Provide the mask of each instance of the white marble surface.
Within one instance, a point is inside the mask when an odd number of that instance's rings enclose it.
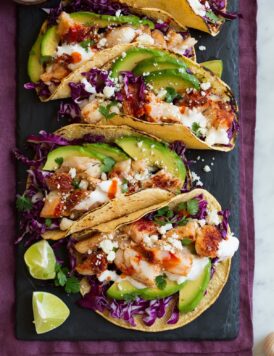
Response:
[[[258,54],[257,97],[257,122],[255,146],[254,195],[256,239],[256,255],[255,272],[254,295],[254,312],[253,316],[254,324],[254,355],[259,356],[263,355],[262,346],[262,341],[269,332],[274,331],[274,231],[273,227],[274,219],[274,109],[274,26],[274,18],[273,1],[269,0],[258,0]]]

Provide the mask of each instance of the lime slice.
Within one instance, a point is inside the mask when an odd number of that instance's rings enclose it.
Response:
[[[58,327],[65,322],[68,317],[70,313],[69,309],[66,305],[61,299],[54,295],[50,293],[45,292],[41,292],[33,292],[32,304],[33,308],[34,321],[35,327],[37,334],[41,334],[52,330]]]
[[[24,255],[24,259],[27,266],[32,277],[37,279],[46,280],[55,278],[55,270],[56,260],[55,255],[53,250],[47,241],[41,240],[28,248]]]

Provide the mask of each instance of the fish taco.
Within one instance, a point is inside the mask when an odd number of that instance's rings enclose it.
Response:
[[[169,1],[161,0],[153,0],[148,2],[145,0],[119,0],[120,3],[125,4],[133,8],[139,9],[143,14],[147,14],[151,17],[157,17],[159,10],[162,14],[161,18],[165,21],[168,21],[169,17],[175,19],[180,25],[184,27],[197,29],[215,36],[220,32],[222,26],[226,20],[232,20],[238,17],[235,13],[229,13],[227,10],[227,0],[173,0]]]
[[[18,203],[26,207],[22,213],[20,221],[21,239],[26,235],[30,235],[34,239],[38,239],[41,235],[46,239],[60,239],[66,236],[92,227],[104,221],[110,221],[129,214],[135,211],[164,201],[174,195],[190,189],[191,185],[190,174],[184,156],[184,145],[180,142],[169,146],[154,137],[127,127],[83,125],[79,124],[73,124],[60,129],[53,134],[41,132],[39,136],[30,136],[28,142],[34,145],[36,155],[34,160],[29,160],[17,152],[17,157],[29,166],[28,186],[23,196],[18,197]],[[100,207],[100,213],[89,214]]]
[[[126,45],[120,54],[100,68],[90,68],[90,64],[83,65],[80,72],[71,77],[71,81],[66,88],[59,88],[56,94],[63,90],[72,97],[73,102],[61,104],[60,115],[67,115],[87,123],[119,125],[124,124],[156,136],[168,142],[179,140],[184,141],[187,148],[198,149],[211,149],[223,151],[230,151],[234,147],[238,131],[238,108],[233,94],[228,86],[208,69],[185,57],[176,55],[168,51],[149,46],[139,46],[133,47]]]
[[[75,270],[82,277],[81,286],[82,299],[78,302],[81,307],[93,310],[112,323],[124,328],[148,332],[158,332],[181,327],[194,320],[215,302],[226,283],[230,270],[231,258],[238,249],[239,241],[231,232],[228,223],[229,211],[223,211],[215,198],[203,189],[197,189],[172,198],[168,201],[135,212],[125,217],[97,226],[92,230],[74,236],[73,252],[76,259]]]
[[[56,8],[51,10],[47,19],[43,24],[37,39],[30,52],[28,63],[28,72],[32,83],[27,83],[25,87],[30,89],[35,88],[41,100],[49,100],[59,98],[54,93],[67,82],[68,84],[73,73],[78,71],[85,62],[89,61],[91,66],[101,66],[120,53],[119,46],[126,44],[139,45],[149,44],[165,48],[188,57],[195,59],[195,52],[194,47],[196,40],[192,38],[187,30],[183,30],[174,22],[165,23],[160,20],[151,20],[141,14],[133,14],[127,7],[114,3],[107,4],[97,1],[73,1],[61,4]],[[63,94],[62,89],[59,93]]]

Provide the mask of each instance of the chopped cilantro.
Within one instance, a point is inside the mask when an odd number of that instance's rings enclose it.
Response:
[[[164,275],[160,275],[155,278],[155,282],[157,286],[157,288],[161,290],[165,289],[167,283],[166,278],[166,276]]]
[[[186,246],[190,245],[193,241],[192,240],[188,238],[185,238],[182,240],[181,241],[182,246]]]
[[[192,130],[194,134],[198,137],[201,137],[202,136],[200,130],[201,128],[199,124],[195,122],[192,124]]]
[[[112,158],[108,157],[105,157],[103,160],[103,165],[101,167],[101,171],[106,173],[111,171],[111,170],[113,167],[115,163],[115,162]]]
[[[90,39],[86,39],[79,43],[82,48],[84,48],[88,53],[88,47],[89,47],[94,44],[94,41]]]
[[[48,218],[47,219],[46,217],[45,222],[46,227],[50,227],[52,223],[52,219]]]
[[[168,224],[166,223],[170,223],[170,219],[174,216],[174,212],[168,207],[164,207],[160,209],[159,209],[154,216],[154,217],[153,221],[162,226]]]
[[[128,180],[127,180],[124,178],[123,177],[122,184],[122,188],[121,186],[122,193],[127,193],[128,191]]]
[[[187,202],[187,210],[190,215],[196,215],[198,213],[199,209],[199,201],[196,199],[192,199],[188,201]]]
[[[117,105],[117,101],[113,101],[106,106],[101,105],[99,108],[99,112],[107,119],[110,119],[116,115],[114,112],[110,112],[110,110],[113,106]]]
[[[57,157],[55,160],[55,162],[58,164],[59,168],[62,164],[64,159],[62,158],[64,157]]]
[[[31,209],[33,205],[30,198],[23,195],[18,195],[16,201],[16,208],[20,211],[26,211]]]
[[[173,99],[181,98],[181,95],[177,93],[175,89],[171,87],[166,87],[165,89],[167,93],[166,92],[165,100],[167,103],[171,103],[175,100]]]
[[[208,11],[206,12],[206,16],[212,23],[216,23],[223,22],[224,20],[216,15],[213,11]]]
[[[137,296],[133,293],[128,293],[123,295],[123,299],[128,302],[133,301],[136,297]]]
[[[184,216],[176,223],[180,226],[183,226],[187,224],[188,222],[188,218],[185,216]]]
[[[80,181],[78,178],[74,178],[72,181],[72,185],[75,189],[79,189]]]
[[[69,272],[68,268],[64,267],[57,263],[55,267],[56,275],[54,282],[56,286],[58,286],[65,287],[65,291],[68,293],[78,293],[80,290],[80,283],[78,279],[74,276],[69,276]]]

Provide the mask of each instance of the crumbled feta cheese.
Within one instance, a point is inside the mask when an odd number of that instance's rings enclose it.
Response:
[[[113,262],[116,256],[116,255],[115,251],[112,251],[108,253],[107,257],[107,261],[112,262]]]
[[[183,245],[182,247],[181,241],[177,240],[179,239],[175,239],[171,237],[166,240],[171,244],[171,246],[178,250],[183,250]]]
[[[105,97],[109,98],[113,96],[115,92],[115,87],[106,86],[103,90],[103,95],[104,93]]]
[[[106,181],[107,180],[107,176],[105,172],[104,171],[101,175],[101,180]]]
[[[99,247],[107,254],[109,254],[112,250],[113,252],[114,245],[113,247],[113,242],[110,240],[109,239],[105,239],[100,242]]]
[[[76,169],[74,168],[70,168],[69,173],[72,179],[76,177]]]
[[[67,218],[62,218],[59,226],[60,230],[65,231],[69,229],[72,225],[74,222],[74,221]]]
[[[203,186],[203,184],[201,180],[200,176],[198,176],[193,170],[191,173],[193,182],[197,182],[196,185],[197,186]]]
[[[211,87],[211,83],[207,82],[205,83],[203,83],[200,85],[202,90],[206,91],[207,90]]]
[[[105,271],[101,273],[98,277],[98,279],[100,282],[109,281],[116,281],[119,277],[115,271],[105,270]]]
[[[205,142],[210,145],[219,144],[229,144],[229,138],[226,130],[224,129],[216,129],[213,127],[209,129],[206,137]]]
[[[201,157],[199,156],[197,156],[197,160],[200,160]]]
[[[212,170],[211,169],[208,165],[205,165],[204,168],[203,167],[204,172],[208,173]]]
[[[143,143],[143,141],[139,141],[138,143],[137,141],[137,145],[140,149],[142,147]]]
[[[211,209],[213,210],[208,210],[207,213],[208,213],[206,219],[207,223],[210,224],[215,225],[219,225],[221,222],[221,217],[222,216],[218,215],[218,211],[215,209]]]
[[[121,15],[122,10],[120,9],[116,11],[115,16],[118,17]]]
[[[88,181],[84,180],[81,180],[80,185],[79,183],[79,188],[83,190],[87,190],[88,186]]]
[[[180,236],[176,233],[173,233],[171,236],[172,239],[178,239],[179,237]]]
[[[202,91],[201,90],[201,94],[203,97],[206,96],[206,92]]]
[[[173,227],[171,223],[169,223],[167,224],[157,228],[160,234],[163,235],[168,231],[172,229]]]
[[[126,57],[126,52],[122,52],[121,57],[124,58]]]
[[[160,89],[157,95],[157,98],[162,99],[164,99],[165,98],[167,93],[166,89],[162,88],[163,89]]]
[[[206,47],[202,45],[200,45],[199,48],[200,51],[205,51],[206,49]]]

